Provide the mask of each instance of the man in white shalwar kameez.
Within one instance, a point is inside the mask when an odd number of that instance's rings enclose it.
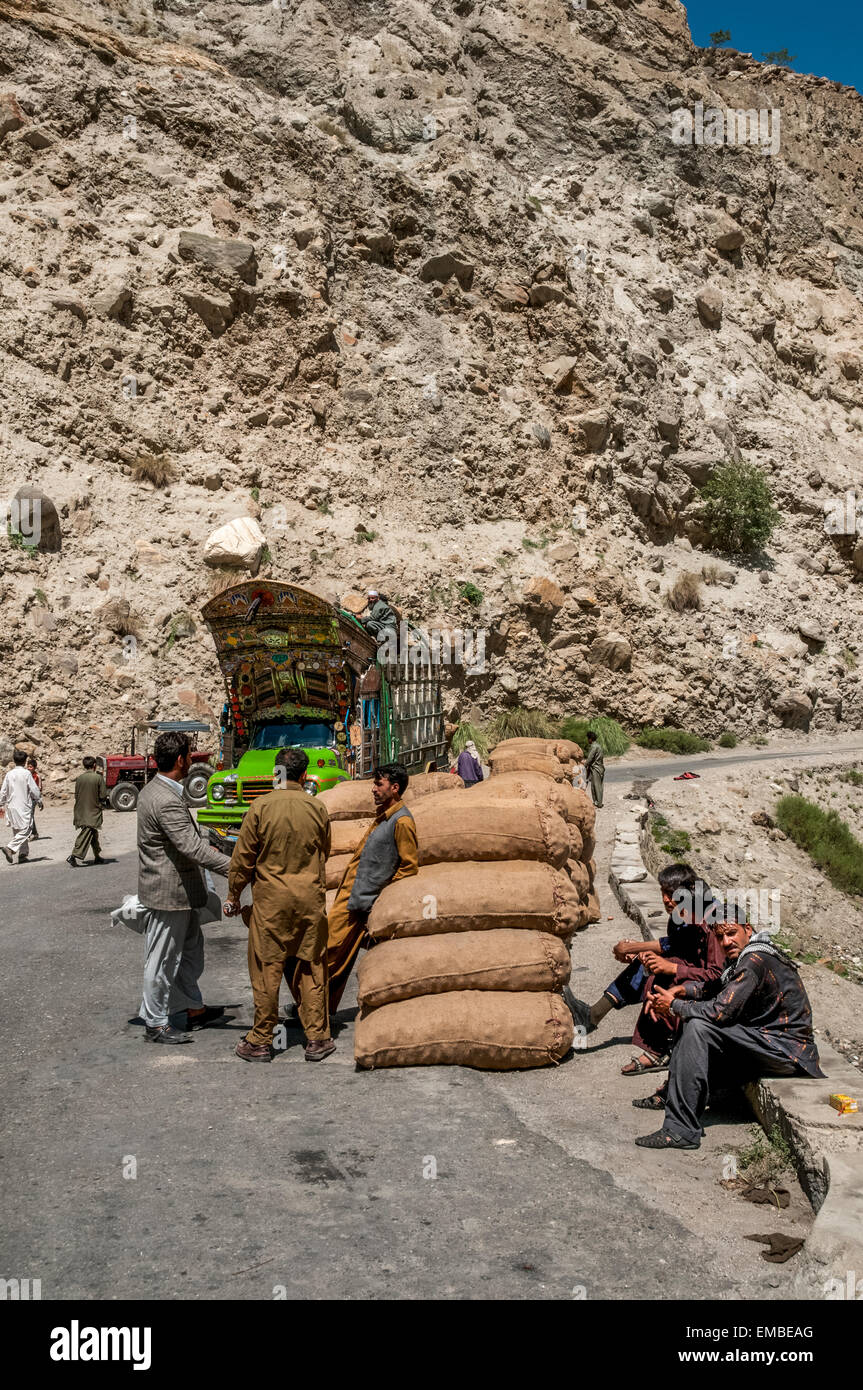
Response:
[[[12,836],[8,846],[0,847],[10,865],[17,864],[29,856],[29,841],[34,807],[42,808],[41,794],[32,776],[25,766],[27,757],[23,750],[15,749],[13,756],[14,765],[5,775],[0,792],[0,816],[5,814]]]

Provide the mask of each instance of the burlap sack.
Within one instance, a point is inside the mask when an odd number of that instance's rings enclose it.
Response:
[[[325,863],[326,885],[327,890],[337,889],[352,856],[351,854],[345,853],[331,856]]]
[[[571,858],[567,865],[567,871],[578,893],[580,902],[584,904],[588,902],[591,885],[586,865],[575,858]]]
[[[571,976],[570,954],[561,940],[547,933],[501,929],[392,940],[380,943],[362,957],[357,971],[358,1001],[364,1011],[417,996],[463,990],[559,991]]]
[[[453,863],[421,868],[417,874],[384,887],[371,912],[366,927],[375,940],[505,928],[541,931],[566,939],[586,924],[586,909],[579,902],[577,889],[567,874],[547,865],[528,861]]]
[[[372,794],[372,779],[357,779],[341,782],[329,790],[319,794],[319,799],[326,807],[332,822],[374,817],[376,809]]]
[[[553,752],[561,761],[568,762],[582,762],[584,758],[582,747],[572,740],[560,739],[555,742]]]
[[[415,804],[412,810],[416,824],[420,865],[437,864],[448,862],[496,860],[534,860],[562,867],[569,856],[570,844],[569,827],[562,817],[527,800],[496,801],[490,804],[472,797],[468,791],[464,796],[428,797]]]
[[[588,899],[586,910],[588,923],[593,923],[601,920],[601,910],[598,896],[595,889],[591,889]]]
[[[569,825],[570,843],[570,858],[576,859],[581,861],[583,858],[583,840],[577,825]]]
[[[371,818],[364,819],[338,820],[331,822],[331,856],[347,854],[351,856],[356,849],[372,822]]]
[[[355,1031],[355,1060],[360,1067],[454,1064],[492,1070],[506,1070],[541,1066],[561,1061],[572,1045],[575,1025],[561,994],[537,992],[500,992],[471,990],[428,995],[389,1004],[358,1018]]]
[[[418,773],[410,777],[408,786],[403,797],[405,804],[412,805],[419,799],[435,793],[460,789],[464,789],[464,783],[462,778],[453,772],[431,772],[429,773]]]
[[[586,865],[588,872],[590,885],[593,886],[595,880],[597,868],[595,858],[592,858],[587,861]]]
[[[526,798],[563,816],[568,820],[571,804],[569,794],[572,789],[565,783],[556,782],[541,774],[526,772],[511,772],[490,777],[470,790],[472,799],[505,800],[517,798]]]
[[[595,856],[596,842],[595,835],[593,827],[580,826],[582,838],[582,852],[581,857],[583,862],[587,862]]]
[[[489,756],[490,762],[500,755],[505,756],[509,753],[529,753],[544,756],[556,756],[557,740],[537,737],[530,737],[524,736],[502,740],[494,746]]]
[[[550,777],[556,781],[568,781],[568,775],[562,763],[555,757],[547,755],[516,750],[512,752],[495,753],[490,755],[491,777],[510,772],[534,772]]]

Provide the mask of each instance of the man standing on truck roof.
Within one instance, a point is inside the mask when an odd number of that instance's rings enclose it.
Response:
[[[383,888],[390,883],[418,873],[418,854],[416,828],[413,815],[400,799],[408,783],[408,773],[400,763],[381,765],[375,772],[372,791],[377,815],[348,863],[329,915],[328,942],[329,1006],[331,1015],[336,1011],[366,933],[368,915]]]
[[[275,777],[281,785],[270,793],[255,799],[244,817],[230,867],[225,915],[234,916],[240,909],[239,900],[244,887],[253,882],[253,907],[241,911],[249,929],[248,962],[255,1004],[254,1026],[236,1046],[236,1056],[251,1062],[271,1062],[281,980],[284,975],[298,1003],[299,1017],[307,1037],[305,1059],[318,1062],[335,1050],[329,1026],[327,964],[327,924],[325,904],[325,863],[331,844],[329,815],[324,804],[303,791],[309,755],[301,748],[280,749],[275,761]]]

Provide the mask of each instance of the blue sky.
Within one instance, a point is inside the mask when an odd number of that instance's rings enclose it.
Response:
[[[863,91],[863,0],[832,0],[816,5],[810,0],[684,0],[693,38],[698,45],[708,46],[710,32],[722,29],[731,31],[731,47],[749,53],[760,60],[761,52],[785,48],[798,59],[793,66],[795,71],[829,77]]]

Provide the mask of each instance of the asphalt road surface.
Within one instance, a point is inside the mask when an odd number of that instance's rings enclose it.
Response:
[[[813,764],[818,761],[818,749],[805,747],[771,748],[752,751],[731,751],[712,755],[699,754],[653,760],[615,761],[606,765],[606,783],[614,783],[649,780],[678,775],[687,770],[701,773],[705,770],[772,761],[777,762],[799,761]],[[863,751],[863,741],[835,745],[821,751],[851,753],[856,750]]]
[[[0,863],[0,957],[6,1005],[2,1028],[4,1214],[0,1276],[42,1279],[43,1298],[261,1299],[294,1298],[573,1299],[783,1296],[757,1289],[754,1247],[738,1239],[730,1253],[719,1244],[730,1235],[713,1211],[724,1136],[698,1152],[659,1159],[631,1145],[654,1117],[629,1107],[634,1083],[619,1078],[621,1035],[551,1070],[496,1075],[444,1067],[356,1072],[352,1056],[354,992],[347,994],[337,1054],[319,1065],[304,1062],[300,1032],[289,1030],[287,1048],[269,1067],[244,1064],[232,1051],[252,1019],[243,928],[228,921],[206,927],[205,998],[237,1007],[235,1021],[197,1033],[193,1045],[172,1049],[149,1046],[137,1024],[142,950],[139,936],[112,925],[108,914],[135,885],[135,855],[78,870],[36,856],[49,848],[40,840],[30,864],[12,869]],[[578,939],[580,959],[598,961],[591,988],[608,973],[608,943],[622,928],[603,922]]]

